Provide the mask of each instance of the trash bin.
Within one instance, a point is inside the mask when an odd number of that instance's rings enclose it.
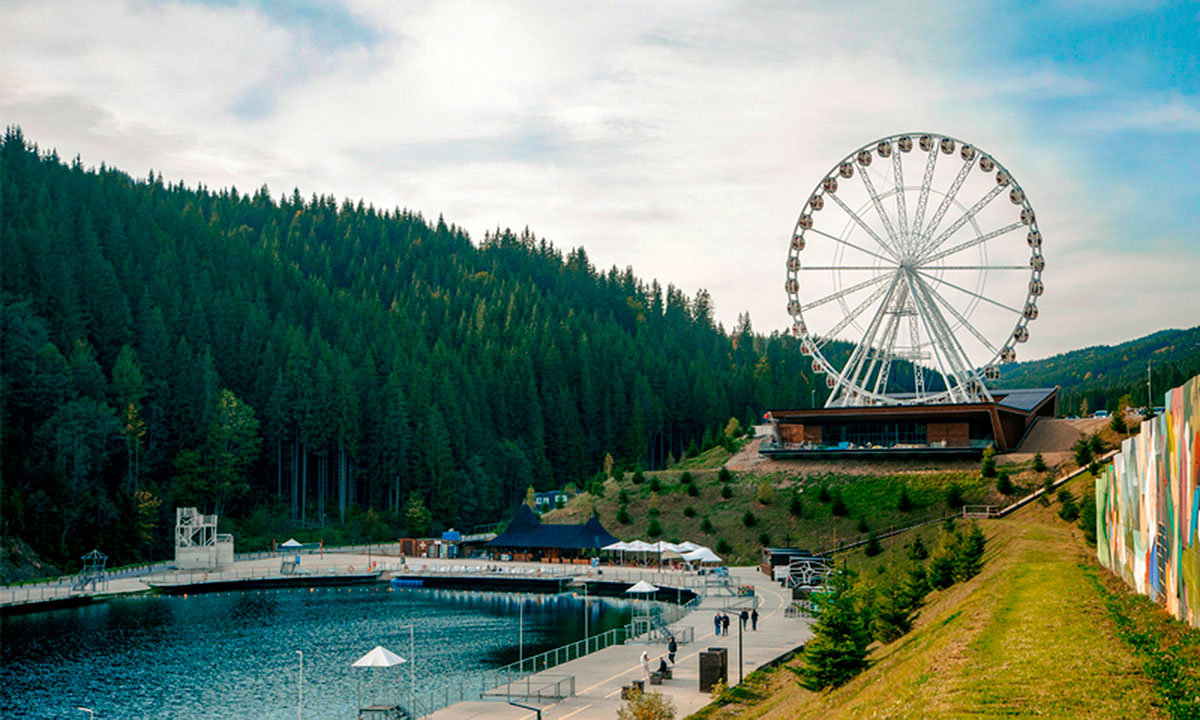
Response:
[[[728,684],[728,649],[723,647],[713,647],[701,652],[699,659],[699,689],[703,692],[710,692],[712,687],[719,681]]]

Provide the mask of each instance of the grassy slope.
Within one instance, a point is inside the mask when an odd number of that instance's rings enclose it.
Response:
[[[992,717],[1033,714],[1060,717],[1150,718],[1191,716],[1198,709],[1189,696],[1200,688],[1200,634],[1170,620],[1162,611],[1130,593],[1100,568],[1076,529],[1055,517],[1055,509],[1032,505],[1008,519],[985,523],[989,546],[984,572],[969,582],[932,594],[913,631],[893,644],[873,649],[873,667],[845,686],[829,693],[812,693],[799,687],[792,673],[781,670],[760,675],[746,702],[707,710],[704,717],[777,718],[808,717]],[[1137,652],[1125,638],[1137,638],[1149,649]],[[1179,695],[1176,707],[1168,708],[1172,691]]]
[[[572,499],[565,508],[545,514],[546,522],[581,522],[595,509],[605,527],[622,540],[655,540],[647,535],[651,507],[658,507],[663,539],[674,541],[690,540],[713,547],[723,538],[733,549],[726,558],[733,564],[757,563],[761,546],[760,535],[766,533],[771,544],[796,546],[823,551],[839,543],[866,537],[858,528],[858,518],[865,518],[869,527],[881,531],[950,511],[944,500],[946,485],[956,481],[963,489],[967,503],[1002,505],[1010,501],[995,491],[993,481],[981,478],[977,472],[916,472],[875,476],[855,475],[772,473],[734,473],[731,499],[722,498],[717,468],[730,456],[718,447],[688,461],[687,467],[645,474],[648,481],[635,486],[629,473],[619,482],[610,479],[601,498],[584,493]],[[850,514],[835,518],[831,504],[818,501],[818,488],[823,485],[842,494]],[[765,505],[757,500],[758,488],[765,479],[775,491],[775,501]],[[627,492],[630,524],[618,523],[619,491]],[[690,498],[679,479],[685,469],[692,474],[700,494]],[[905,513],[896,509],[901,485],[906,486],[914,507]],[[1041,480],[1029,470],[1013,478],[1018,486],[1037,487]],[[804,508],[799,519],[788,511],[791,494],[799,494]],[[748,509],[758,520],[752,528],[744,525],[744,515]],[[650,477],[657,477],[662,485],[660,493],[650,491]],[[715,529],[710,534],[700,530],[706,517]],[[690,506],[696,514],[690,518],[683,512]]]

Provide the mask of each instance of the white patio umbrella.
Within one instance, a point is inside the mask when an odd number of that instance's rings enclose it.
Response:
[[[351,667],[398,667],[408,660],[378,645],[353,663]],[[360,709],[362,705],[361,696],[361,688],[362,680],[360,675],[358,682],[358,702]]]
[[[656,586],[644,580],[642,580],[624,591],[628,594],[644,594],[656,592],[660,589]]]

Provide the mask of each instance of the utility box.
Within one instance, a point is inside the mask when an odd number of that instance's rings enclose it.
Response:
[[[699,691],[704,692],[710,692],[713,687],[719,680],[728,686],[728,649],[723,647],[713,647],[699,653]]]

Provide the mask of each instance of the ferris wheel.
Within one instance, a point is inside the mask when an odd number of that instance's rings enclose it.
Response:
[[[1042,239],[1031,204],[1012,174],[989,153],[944,134],[910,133],[890,136],[856,149],[831,168],[810,193],[793,230],[788,256],[786,288],[793,332],[816,373],[823,373],[830,392],[825,407],[873,405],[985,402],[993,400],[986,384],[999,378],[999,365],[1016,360],[1015,345],[1028,341],[1028,324],[1038,316],[1037,299],[1044,293]]]

